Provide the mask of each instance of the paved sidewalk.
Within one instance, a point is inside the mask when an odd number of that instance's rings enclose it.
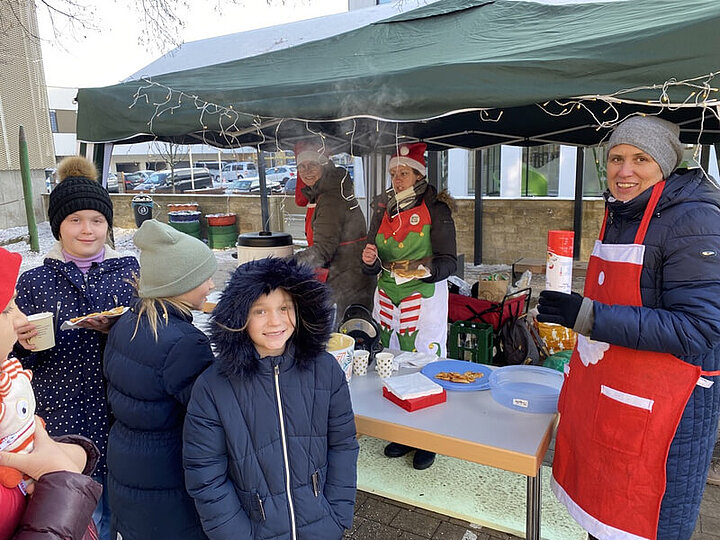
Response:
[[[346,532],[344,539],[361,540],[387,540],[392,539],[415,540],[514,540],[520,537],[490,529],[371,494],[359,491],[357,497],[354,524],[352,529]],[[700,516],[692,540],[720,540],[720,487],[708,485],[703,498]]]

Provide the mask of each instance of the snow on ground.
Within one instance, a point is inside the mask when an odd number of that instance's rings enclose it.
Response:
[[[0,230],[0,245],[9,251],[20,253],[23,258],[21,272],[41,265],[47,253],[56,241],[52,234],[49,222],[45,221],[38,224],[39,253],[31,252],[27,227],[17,227]],[[137,229],[129,229],[113,228],[115,248],[122,256],[132,255],[139,258],[139,250],[133,243],[132,238]],[[225,250],[214,250],[219,266],[234,265],[237,261],[231,256],[235,251],[233,247]],[[7,243],[19,238],[23,238],[19,242]]]

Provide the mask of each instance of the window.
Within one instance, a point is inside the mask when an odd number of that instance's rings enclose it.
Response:
[[[58,133],[57,116],[56,111],[51,109],[50,114],[50,121],[51,129],[52,133]]]

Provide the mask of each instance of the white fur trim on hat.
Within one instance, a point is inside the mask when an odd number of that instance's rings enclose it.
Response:
[[[389,169],[395,168],[399,165],[405,165],[410,167],[418,171],[425,177],[427,173],[425,165],[416,160],[406,156],[393,156],[390,161],[389,165]]]
[[[296,160],[297,164],[310,161],[319,163],[323,166],[328,161],[327,157],[323,155],[323,154],[313,150],[304,150],[297,155]]]

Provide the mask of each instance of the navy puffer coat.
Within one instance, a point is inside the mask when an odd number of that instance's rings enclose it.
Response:
[[[130,306],[133,298],[132,278],[139,272],[138,260],[131,256],[122,256],[106,245],[105,260],[92,266],[84,275],[73,262],[65,262],[58,242],[48,254],[42,266],[28,270],[21,275],[17,284],[17,306],[27,315],[43,312],[52,312],[54,316],[56,346],[33,354],[16,343],[15,352],[23,366],[33,371],[33,386],[37,402],[37,414],[46,421],[48,432],[52,435],[80,434],[92,440],[102,453],[96,474],[105,473],[105,456],[109,426],[109,412],[102,369],[103,353],[107,335],[89,329],[59,330],[62,322],[78,316],[110,309],[117,306]]]
[[[351,527],[356,489],[356,466],[358,446],[348,387],[341,369],[335,359],[323,350],[329,334],[332,315],[327,287],[316,281],[311,270],[292,261],[266,259],[245,264],[237,269],[214,312],[212,338],[219,360],[201,375],[193,389],[185,424],[184,462],[187,489],[194,498],[207,535],[213,539],[275,539],[340,540],[345,529]],[[283,288],[293,296],[298,316],[298,325],[282,356],[260,358],[247,333],[230,331],[244,326],[252,303],[261,295]]]
[[[137,333],[133,338],[137,321],[136,308],[124,314],[111,330],[105,352],[105,373],[108,383],[108,397],[115,421],[110,431],[107,456],[109,501],[112,509],[112,529],[122,534],[123,540],[206,539],[192,500],[186,492],[182,464],[182,428],[192,386],[200,373],[209,366],[213,359],[209,338],[192,325],[192,318],[169,305],[167,323],[161,319],[158,323],[158,340],[152,333],[146,316],[141,317]]]
[[[648,229],[641,281],[642,307],[594,303],[593,339],[634,349],[670,353],[707,371],[720,370],[720,191],[698,170],[683,170],[675,171],[669,178]],[[671,445],[667,465],[667,485],[661,508],[658,539],[689,539],[692,535],[698,513],[717,430],[720,407],[720,377],[712,377],[715,383],[709,388],[697,386],[689,400]],[[648,189],[630,202],[613,201],[608,203],[609,212],[604,243],[632,243],[651,193]]]

